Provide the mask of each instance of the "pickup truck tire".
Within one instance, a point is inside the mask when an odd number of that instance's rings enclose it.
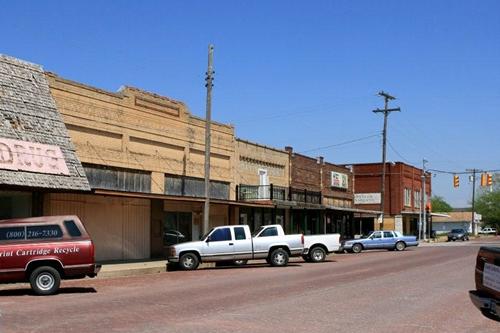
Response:
[[[184,253],[180,258],[179,263],[179,267],[183,270],[194,270],[198,267],[199,263],[198,257],[193,253]]]
[[[310,261],[315,263],[319,262],[323,262],[326,258],[326,253],[324,249],[320,247],[313,247],[310,251],[309,258],[310,256]]]
[[[60,274],[56,269],[50,266],[42,266],[33,270],[31,274],[29,279],[32,290],[38,295],[51,295],[56,293],[59,288],[61,279]]]
[[[281,266],[285,266],[288,264],[289,258],[288,253],[284,250],[280,248],[273,250],[270,255],[270,264],[273,266],[277,267]]]
[[[404,242],[400,241],[395,244],[395,249],[398,251],[402,251],[406,248],[406,244]]]
[[[355,253],[359,253],[363,250],[363,246],[359,243],[357,243],[352,246],[352,252]]]

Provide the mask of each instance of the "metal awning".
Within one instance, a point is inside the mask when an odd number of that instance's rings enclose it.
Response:
[[[94,189],[93,192],[94,194],[103,195],[109,195],[126,197],[141,198],[151,199],[168,200],[174,201],[193,202],[197,202],[202,203],[206,200],[204,198],[196,197],[175,196],[163,194],[146,193],[132,192],[126,192],[110,190],[100,189]],[[276,206],[272,203],[267,201],[262,203],[256,202],[246,202],[227,200],[219,199],[215,199],[211,198],[210,201],[211,204],[224,204],[236,206],[252,207],[273,208]]]
[[[352,212],[356,213],[360,213],[373,214],[377,215],[381,214],[381,211],[369,210],[355,208],[343,207],[330,206],[326,206],[326,209],[335,210]]]
[[[421,213],[418,211],[402,211],[401,214],[404,215],[418,215]]]

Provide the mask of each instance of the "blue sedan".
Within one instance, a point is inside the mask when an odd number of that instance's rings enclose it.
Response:
[[[351,252],[358,253],[363,250],[376,249],[384,249],[402,251],[409,246],[417,246],[418,242],[415,236],[403,236],[399,231],[374,231],[367,236],[362,238],[344,241],[342,244],[342,249]]]

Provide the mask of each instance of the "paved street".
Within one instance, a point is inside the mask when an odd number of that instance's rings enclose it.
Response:
[[[272,268],[262,264],[253,264],[244,268],[224,268],[206,269],[190,272],[173,272],[124,278],[114,278],[64,282],[60,294],[52,297],[35,297],[22,285],[0,287],[0,332],[249,332],[492,332],[498,332],[500,323],[483,318],[470,302],[467,291],[474,287],[474,266],[479,242],[462,243],[449,243],[443,246],[425,246],[409,249],[401,253],[385,251],[364,252],[358,255],[348,254],[330,256],[329,263],[311,264],[296,260],[287,268]]]

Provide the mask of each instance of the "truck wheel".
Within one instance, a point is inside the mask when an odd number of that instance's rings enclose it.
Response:
[[[199,263],[198,257],[195,254],[191,253],[186,253],[181,256],[179,262],[179,267],[183,270],[194,270],[198,267]]]
[[[286,266],[288,263],[289,258],[288,253],[284,250],[280,248],[273,250],[270,256],[270,263],[271,265],[276,267],[281,266]]]
[[[311,251],[310,255],[311,261],[311,262],[315,262],[315,263],[324,261],[326,257],[326,253],[324,249],[320,247],[314,247]]]
[[[241,260],[234,260],[233,263],[235,266],[243,266],[247,264],[247,260],[239,259]]]
[[[29,279],[32,290],[38,295],[51,295],[56,293],[59,288],[61,279],[60,274],[55,268],[48,266],[42,266],[35,269],[30,275]]]
[[[356,253],[360,253],[361,252],[363,248],[361,244],[357,243],[353,245],[352,248],[352,252]]]
[[[404,242],[400,241],[401,242],[397,242],[395,246],[395,249],[398,251],[403,251],[405,249],[406,245]]]

